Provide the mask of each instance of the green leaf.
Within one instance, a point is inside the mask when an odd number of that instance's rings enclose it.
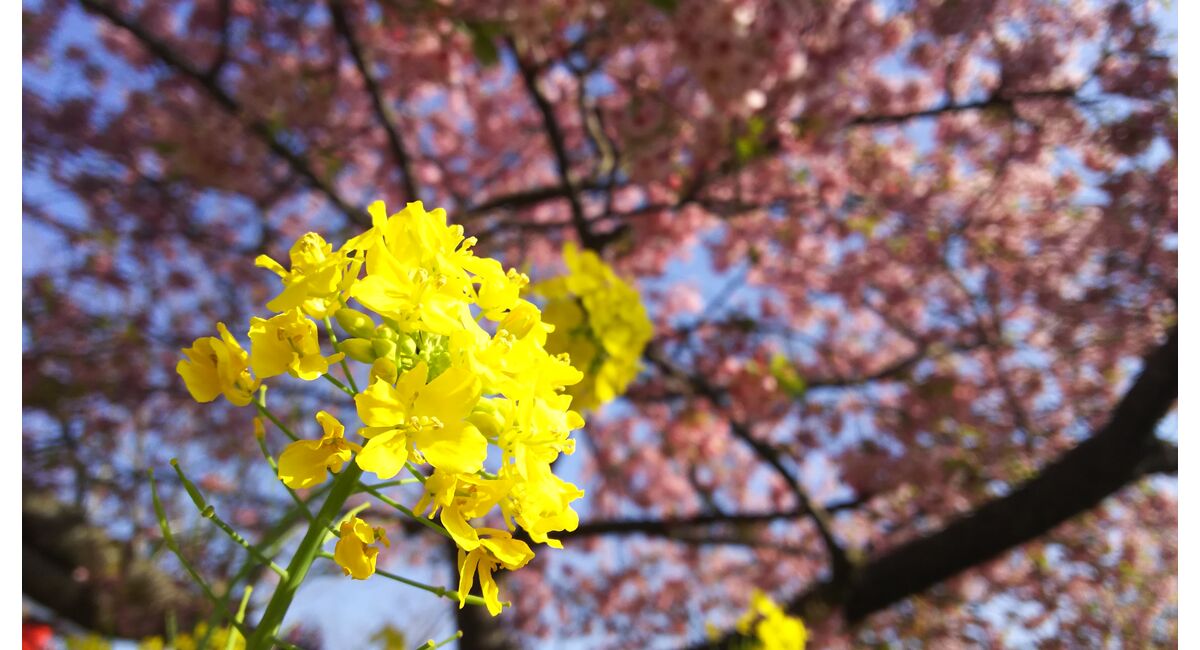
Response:
[[[734,144],[736,157],[739,163],[744,163],[762,154],[764,150],[762,139],[762,135],[765,129],[765,122],[761,117],[753,116],[748,119],[745,134],[737,138]]]
[[[494,41],[499,34],[499,30],[494,24],[479,22],[467,22],[463,25],[471,36],[473,53],[483,67],[489,67],[499,62],[499,51]]]
[[[770,360],[770,371],[782,390],[792,397],[797,398],[803,395],[806,389],[806,381],[797,373],[795,368],[787,357],[781,354],[776,354]]]

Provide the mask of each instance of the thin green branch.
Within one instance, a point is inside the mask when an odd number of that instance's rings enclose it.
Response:
[[[340,344],[333,328],[330,318],[327,315],[324,319],[326,330],[335,351],[336,352],[341,352]],[[340,360],[340,364],[344,372],[350,386],[357,394],[358,390],[355,380],[344,355]]]
[[[348,498],[354,493],[363,471],[353,462],[334,480],[329,494],[299,545],[288,566],[289,579],[280,583],[273,594],[253,635],[248,638],[247,650],[266,650],[276,634],[291,603],[327,536],[329,526],[335,519]]]
[[[384,495],[376,489],[370,486],[363,485],[362,490],[374,496],[385,504],[394,508],[407,515],[426,527],[450,539],[453,539],[449,532],[443,527],[430,519],[416,515],[412,510]]]
[[[331,375],[326,373],[321,376],[344,392],[352,397],[357,395],[357,391],[353,390]]]
[[[253,590],[252,586],[248,585],[244,588],[243,595],[237,612],[234,619],[236,623],[241,624],[244,620],[249,600]],[[226,645],[224,650],[233,650],[237,640],[237,637],[232,631],[227,637]]]
[[[259,546],[267,548],[266,555],[273,556],[279,552],[288,531],[296,524],[302,513],[311,519],[307,504],[302,501],[285,513],[275,525],[266,532]],[[200,648],[206,648],[213,633],[222,619],[223,613],[227,611],[229,601],[237,584],[248,577],[256,567],[261,566],[251,557],[247,557],[233,578],[228,582],[228,586],[221,597],[220,602],[208,619],[208,628],[199,645]],[[330,486],[326,484],[316,489],[309,499],[310,502],[323,498]]]
[[[407,469],[413,476],[415,478],[423,484],[427,481],[427,476],[410,461],[406,460],[405,465]]]
[[[432,639],[427,641],[415,650],[435,650],[463,637],[463,632],[460,630],[453,635],[445,639],[440,642],[436,642]]]
[[[382,569],[377,568],[375,572],[378,575],[428,592],[455,602],[459,602],[459,592],[441,587],[429,585],[400,576]],[[482,597],[471,595],[467,595],[465,603],[473,605],[487,605]],[[322,552],[318,556],[332,561],[336,561],[333,555],[328,553]]]
[[[403,479],[385,482],[369,485],[363,485],[360,491],[365,491],[365,488],[377,489],[381,489],[417,483],[423,483],[424,481],[418,478],[412,478],[408,479]]]
[[[286,425],[267,409],[266,404],[266,386],[262,386],[258,398],[254,402],[255,406],[259,413],[269,420],[286,435],[293,441],[298,441],[300,438]]]
[[[192,482],[186,477],[177,459],[173,458],[170,462],[189,496],[200,511],[202,516],[211,521],[224,533],[237,544],[241,546],[253,557],[276,573],[282,580],[287,580],[288,575],[286,570],[279,566],[248,541],[215,513],[215,508],[205,500],[203,496]]]
[[[217,597],[212,589],[183,554],[170,528],[165,512],[158,494],[153,468],[147,470],[150,483],[153,503],[156,516],[166,545],[176,556],[185,571],[215,607],[223,607],[225,601]],[[249,635],[242,624],[235,620],[230,619],[230,625],[245,636]],[[291,648],[295,647],[278,640],[273,633],[268,637],[271,642],[282,647]],[[228,617],[228,612],[224,612],[224,616]]]

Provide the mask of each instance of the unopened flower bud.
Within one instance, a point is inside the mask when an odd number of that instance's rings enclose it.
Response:
[[[380,358],[375,361],[371,368],[370,375],[372,379],[377,377],[390,384],[394,384],[397,379],[399,373],[396,363],[390,359],[384,358]]]
[[[371,363],[377,358],[371,341],[360,338],[352,338],[341,342],[340,347],[343,352],[349,357],[357,361],[364,363]]]
[[[376,358],[381,358],[394,359],[397,346],[396,341],[382,338],[377,338],[370,341]]]
[[[397,330],[385,324],[376,327],[373,333],[369,335],[372,338],[380,338],[395,341],[400,340],[400,335]]]
[[[402,355],[408,357],[416,355],[417,351],[417,347],[416,340],[410,336],[401,336],[398,343]]]
[[[364,313],[350,308],[343,308],[336,311],[335,318],[341,327],[353,337],[364,338],[369,338],[373,336],[375,331],[376,326],[372,319]]]
[[[467,420],[472,424],[487,438],[494,439],[498,437],[504,426],[504,421],[496,407],[487,399],[481,399],[476,405],[474,410],[468,415]]]

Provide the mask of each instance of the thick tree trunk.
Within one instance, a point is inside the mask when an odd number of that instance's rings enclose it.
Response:
[[[207,608],[202,596],[189,586],[181,583],[129,548],[128,543],[112,539],[101,527],[89,524],[82,512],[56,499],[53,495],[31,488],[27,484],[23,496],[22,531],[22,592],[62,617],[88,629],[108,635],[136,638],[164,634],[167,611],[174,613],[181,627],[189,627]]]
[[[1175,470],[1176,450],[1155,437],[1156,426],[1175,404],[1178,390],[1177,330],[1171,329],[1165,342],[1145,358],[1141,374],[1119,403],[1105,426],[1010,493],[987,503],[936,532],[893,549],[860,565],[846,584],[823,583],[801,594],[790,604],[789,611],[810,620],[821,619],[839,611],[848,622],[855,622],[1051,531],[1054,527],[1090,510],[1107,498],[1149,473]],[[732,632],[716,642],[698,647],[729,647],[740,638]]]

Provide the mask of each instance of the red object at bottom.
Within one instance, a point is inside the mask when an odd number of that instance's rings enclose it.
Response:
[[[22,650],[51,650],[52,647],[51,642],[53,638],[53,631],[49,624],[33,620],[26,619],[22,623]]]

